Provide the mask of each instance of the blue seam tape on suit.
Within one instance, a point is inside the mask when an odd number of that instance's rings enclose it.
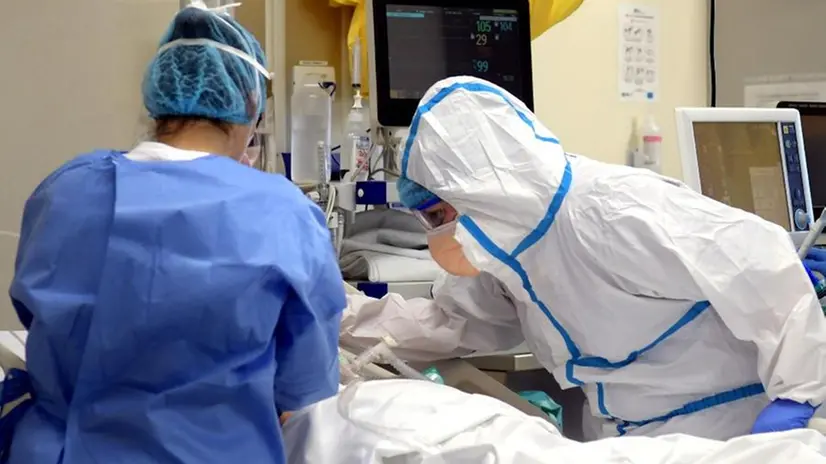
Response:
[[[418,134],[419,126],[422,117],[429,112],[439,103],[456,90],[464,89],[473,92],[486,92],[494,94],[498,96],[516,112],[522,121],[526,123],[533,131],[537,139],[543,141],[551,143],[559,144],[559,140],[551,137],[539,136],[536,132],[533,123],[528,116],[514,106],[513,104],[502,91],[492,86],[480,83],[456,83],[441,90],[432,98],[418,107],[411,123],[408,137],[402,154],[401,171],[402,176],[407,177],[407,171],[409,156],[414,138]]]
[[[540,223],[523,239],[511,253],[507,253],[492,241],[470,217],[461,216],[459,221],[489,254],[502,262],[518,275],[531,300],[548,319],[560,335],[570,355],[565,371],[568,381],[581,387],[585,383],[575,377],[575,366],[612,370],[629,365],[701,315],[710,305],[708,301],[697,302],[675,323],[648,345],[632,352],[623,360],[613,362],[601,357],[593,356],[582,357],[580,350],[563,326],[552,314],[546,304],[538,297],[528,276],[517,257],[544,237],[552,225],[570,188],[572,177],[571,163],[567,161],[560,185]],[[762,393],[764,387],[759,384],[750,385],[704,398],[676,409],[664,415],[642,421],[627,421],[614,417],[608,410],[605,403],[604,383],[596,382],[598,408],[603,415],[618,422],[617,430],[620,435],[624,435],[628,427],[638,427],[655,422],[666,421],[674,417],[695,412]],[[413,141],[418,133],[421,118],[453,92],[460,89],[476,92],[492,93],[502,98],[532,130],[538,140],[559,145],[558,139],[538,135],[531,119],[513,105],[499,89],[480,83],[456,83],[441,90],[432,98],[417,109],[410,127],[410,132],[402,154],[402,175],[406,176]]]

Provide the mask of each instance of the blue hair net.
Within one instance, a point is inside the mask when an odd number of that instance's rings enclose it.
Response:
[[[411,209],[415,209],[438,198],[432,193],[418,184],[404,176],[398,178],[396,184],[400,200],[405,207]]]
[[[213,119],[233,124],[249,124],[257,120],[265,110],[266,92],[266,78],[254,66],[233,54],[210,45],[184,45],[172,44],[169,48],[160,51],[149,65],[143,81],[143,95],[144,105],[153,119],[164,117],[199,117]],[[179,39],[205,39],[223,44],[244,53],[266,67],[266,60],[259,42],[229,15],[195,7],[186,7],[177,14],[161,42],[159,47]]]

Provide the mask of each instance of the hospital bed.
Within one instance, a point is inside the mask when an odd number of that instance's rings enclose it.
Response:
[[[432,365],[439,371],[446,384],[469,393],[477,393],[496,398],[531,416],[545,418],[544,413],[492,378],[486,375],[464,360],[449,360],[421,366],[417,365],[412,367],[421,370]],[[25,344],[27,335],[27,331],[1,331],[0,336],[0,367],[4,373],[11,369],[25,370]],[[365,377],[371,379],[391,379],[401,377],[397,372],[393,372],[370,362],[365,368]],[[342,348],[343,355],[351,358],[355,356],[353,351]],[[11,403],[6,409],[11,410],[17,403]]]
[[[545,413],[508,388],[501,382],[483,372],[466,359],[451,359],[425,363],[410,363],[406,363],[394,355],[391,349],[383,350],[383,360],[394,367],[394,376],[422,379],[417,373],[433,366],[440,374],[446,385],[454,387],[467,393],[484,395],[495,398],[530,416],[539,417],[547,419]],[[339,352],[346,354],[341,359],[343,365],[342,370],[342,376],[347,378],[346,365],[347,361],[353,359],[352,353],[366,353],[373,349],[364,350],[360,347],[350,346],[343,342]],[[369,379],[388,379],[387,371],[381,365],[382,372],[366,372],[364,378]],[[345,283],[345,287],[348,294],[363,294],[360,290],[349,284]],[[390,340],[383,340],[378,344],[388,348],[394,343]],[[374,365],[372,357],[367,365]],[[410,368],[414,371],[411,375],[407,372]],[[381,364],[380,357],[376,357],[377,362]]]
[[[520,372],[544,369],[525,344],[519,346],[510,350],[486,354],[475,354],[469,355],[463,358],[476,367],[484,371],[503,372]]]
[[[425,364],[419,363],[411,363],[412,368],[422,370],[428,367],[434,367],[438,370],[447,386],[451,386],[466,393],[483,395],[500,401],[529,416],[548,420],[547,416],[542,411],[466,360],[460,359],[454,359]],[[0,331],[0,367],[4,373],[11,369],[25,370],[25,347],[27,336],[27,331]],[[398,379],[403,377],[397,373],[372,363],[365,368],[365,377],[371,379]],[[813,418],[808,427],[826,435],[826,419],[820,418]],[[1,415],[5,415],[26,398],[22,398],[3,407]],[[518,353],[505,353],[497,356],[518,356]],[[355,356],[352,352],[342,349],[347,355]],[[502,367],[495,363],[492,367]],[[523,360],[518,362],[526,363],[531,362]]]
[[[500,382],[477,368],[467,361],[462,359],[453,359],[426,363],[409,363],[410,367],[418,371],[422,371],[431,367],[436,369],[444,381],[444,384],[455,388],[466,393],[483,395],[497,399],[530,416],[548,419],[546,414]],[[391,373],[392,377],[385,376],[380,378],[403,378],[404,376]]]
[[[438,370],[447,385],[453,386],[465,392],[482,394],[496,398],[531,416],[545,417],[544,413],[492,378],[483,373],[466,361],[460,360],[449,360],[425,365],[418,365],[412,366],[421,370],[432,365]],[[25,370],[25,346],[27,335],[27,331],[1,331],[0,336],[0,367],[4,373],[11,369]],[[365,368],[366,377],[373,379],[385,379],[398,378],[399,374],[371,363]],[[353,356],[353,351],[343,350],[346,355]],[[16,403],[12,403],[5,409],[11,409]]]

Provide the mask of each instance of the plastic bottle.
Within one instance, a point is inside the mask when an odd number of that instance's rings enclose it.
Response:
[[[291,155],[290,162],[291,180],[297,184],[311,183],[316,184],[327,184],[330,180],[330,154],[332,111],[332,98],[326,89],[318,82],[308,82],[297,88],[291,99]]]
[[[649,114],[642,129],[642,148],[639,153],[639,159],[634,163],[636,167],[648,169],[657,173],[661,173],[661,163],[662,143],[663,139],[660,128],[657,124],[653,116]]]
[[[345,138],[342,147],[342,169],[347,169],[350,173],[350,180],[357,181],[367,180],[369,172],[369,163],[371,144],[369,133],[370,126],[369,117],[365,109],[362,105],[362,98],[360,93],[357,88],[354,98],[354,103],[348,115],[345,133]]]
[[[352,51],[352,87],[354,91],[354,103],[348,115],[345,131],[345,137],[342,145],[341,168],[350,172],[350,181],[358,181],[367,180],[369,173],[369,162],[371,146],[369,135],[370,124],[369,115],[361,94],[361,46],[360,39],[356,39]]]

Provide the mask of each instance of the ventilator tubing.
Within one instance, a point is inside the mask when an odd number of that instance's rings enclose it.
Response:
[[[377,362],[388,364],[392,366],[402,377],[415,380],[431,381],[430,379],[409,366],[391,351],[390,344],[387,340],[382,340],[381,342],[367,350],[356,358],[349,367],[354,373],[359,374],[364,370],[367,365]]]

